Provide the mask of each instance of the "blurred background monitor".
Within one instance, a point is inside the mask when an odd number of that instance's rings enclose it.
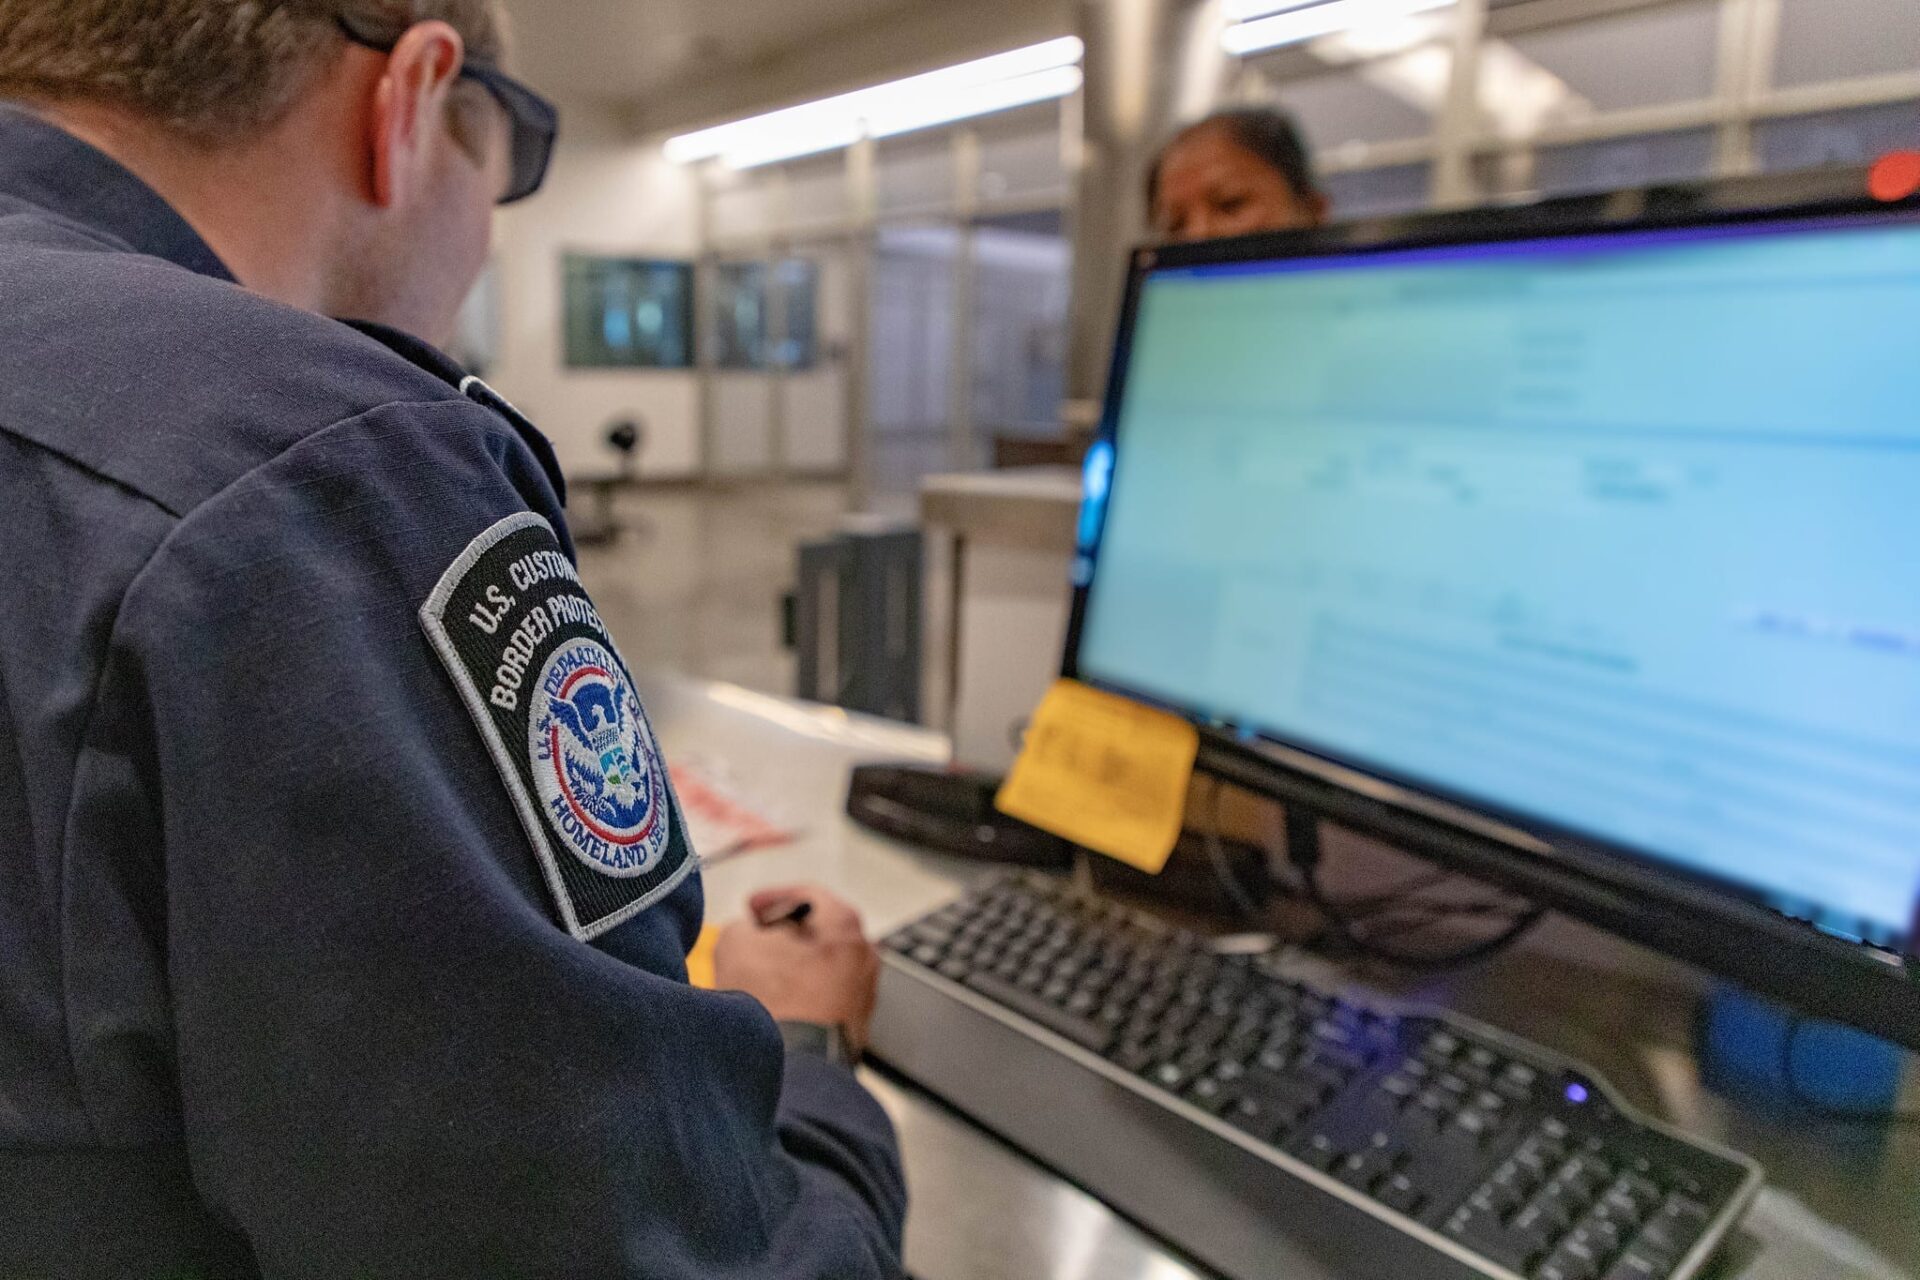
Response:
[[[568,254],[564,260],[565,361],[571,368],[627,368],[684,369],[692,367],[693,271],[690,263],[649,259],[598,257]]]

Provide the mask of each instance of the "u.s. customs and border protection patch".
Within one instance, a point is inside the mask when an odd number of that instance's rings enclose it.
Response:
[[[548,522],[530,511],[501,520],[475,539],[442,577],[420,612],[421,622],[479,727],[539,858],[564,924],[576,938],[590,939],[622,922],[672,891],[695,864],[663,758],[625,666]]]

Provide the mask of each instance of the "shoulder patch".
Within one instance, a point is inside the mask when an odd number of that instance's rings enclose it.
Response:
[[[671,892],[695,864],[665,763],[625,666],[548,521],[528,511],[502,520],[477,537],[447,570],[419,612],[422,625],[466,703],[508,788],[568,930],[583,941],[616,926]]]

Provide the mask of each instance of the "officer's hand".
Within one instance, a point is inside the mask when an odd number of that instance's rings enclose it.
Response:
[[[764,890],[749,901],[750,918],[732,923],[721,932],[714,955],[714,975],[717,988],[743,991],[759,999],[776,1019],[840,1025],[855,1055],[864,1051],[877,991],[879,954],[865,936],[858,913],[842,899],[813,885]],[[801,922],[761,925],[760,920],[779,920],[801,903],[809,904],[809,912]]]

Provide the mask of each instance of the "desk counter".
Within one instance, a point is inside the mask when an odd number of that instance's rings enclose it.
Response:
[[[1766,1164],[1771,1184],[1717,1274],[1720,1280],[1913,1280],[1920,1271],[1920,1132],[1792,1127],[1749,1112],[1701,1088],[1688,1046],[1690,1013],[1706,981],[1699,973],[1557,917],[1511,953],[1462,973],[1416,983],[1375,982],[1494,1023],[1590,1063],[1638,1105],[1686,1130],[1745,1150]],[[723,764],[743,800],[761,803],[799,831],[793,843],[724,862],[705,871],[710,919],[732,918],[759,887],[804,880],[819,883],[856,903],[876,937],[940,904],[989,870],[870,835],[843,816],[848,771],[855,763],[880,760],[945,762],[951,749],[945,736],[731,687],[655,675],[640,684],[667,755]],[[1205,1272],[920,1091],[867,1074],[900,1129],[913,1198],[907,1261],[917,1280],[1204,1280]]]

